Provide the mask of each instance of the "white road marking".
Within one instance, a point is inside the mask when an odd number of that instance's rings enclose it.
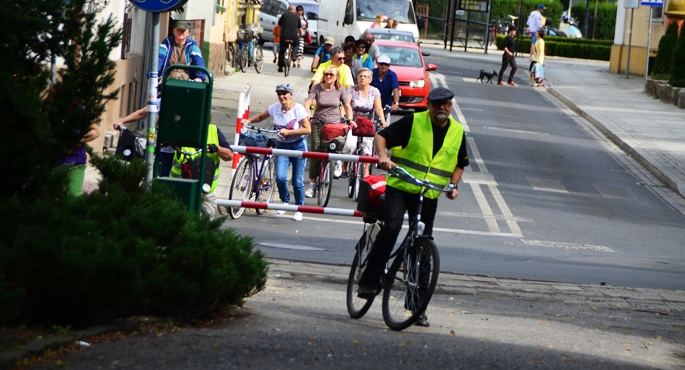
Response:
[[[535,240],[520,239],[526,245],[542,247],[557,248],[580,250],[589,250],[601,252],[608,252],[613,253],[614,251],[610,248],[603,246],[601,246],[586,244],[569,243]]]

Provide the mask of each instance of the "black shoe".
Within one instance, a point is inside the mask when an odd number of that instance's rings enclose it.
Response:
[[[283,72],[283,68],[281,67],[279,67],[278,70],[278,72]]]
[[[424,327],[429,327],[430,325],[425,314],[422,315],[421,314],[415,322],[414,325]]]
[[[378,290],[372,287],[363,286],[359,286],[358,289],[358,295],[357,293],[358,298],[365,299],[367,300],[372,299],[376,296]]]

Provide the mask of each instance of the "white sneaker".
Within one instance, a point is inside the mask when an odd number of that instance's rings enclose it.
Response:
[[[302,221],[303,217],[302,213],[300,212],[295,212],[292,219],[295,221]]]
[[[314,188],[311,188],[311,187],[307,189],[304,194],[306,198],[313,198],[314,196]]]
[[[341,161],[335,161],[334,174],[334,176],[336,179],[340,177],[342,173],[342,169],[341,165],[342,165]]]
[[[278,210],[275,212],[279,215],[282,215],[286,213],[286,211],[284,210]],[[281,204],[286,204],[288,203],[281,202]]]

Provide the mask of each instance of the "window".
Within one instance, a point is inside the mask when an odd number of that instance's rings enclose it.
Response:
[[[663,21],[663,7],[652,7],[652,20],[655,21]]]
[[[132,20],[128,13],[124,13],[123,26],[122,40],[121,47],[121,56],[120,54],[121,59],[126,59],[130,51],[131,42]]]

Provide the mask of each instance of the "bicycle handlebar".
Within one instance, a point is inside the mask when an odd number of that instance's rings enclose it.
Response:
[[[277,130],[270,130],[254,126],[245,124],[243,127],[244,129],[248,129],[256,131],[258,133],[262,133],[262,132],[274,134],[278,134],[280,132]]]
[[[445,193],[451,192],[455,188],[451,183],[446,187],[441,188],[433,184],[426,180],[422,180],[415,177],[403,168],[398,166],[393,166],[389,172],[389,176],[401,178],[405,181],[414,183],[416,185],[425,187],[431,190],[434,190]]]

